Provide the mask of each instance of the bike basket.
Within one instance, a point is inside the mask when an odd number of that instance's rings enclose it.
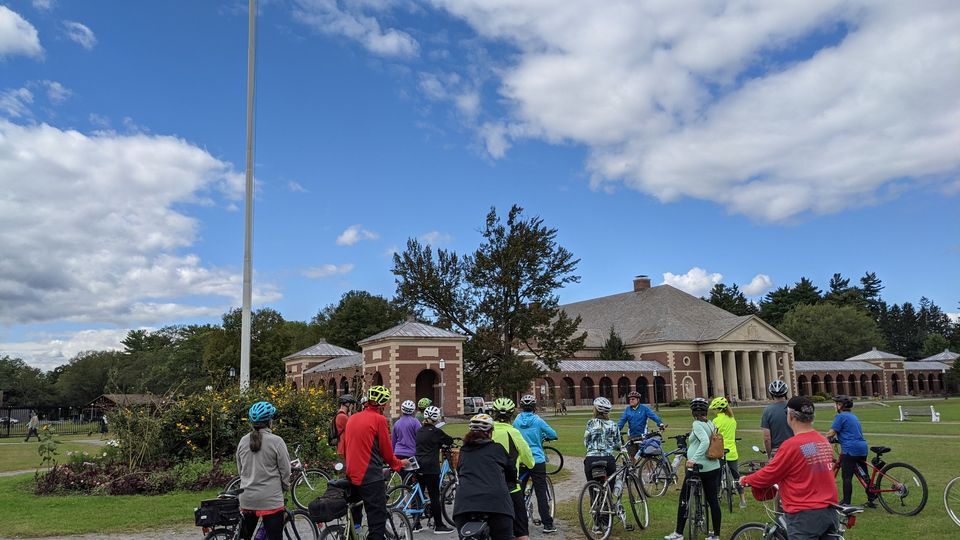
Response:
[[[644,441],[642,445],[640,451],[642,456],[658,456],[662,454],[662,447],[659,440],[655,438]]]
[[[348,503],[345,491],[334,486],[328,486],[327,491],[321,496],[309,503],[308,508],[311,519],[316,523],[326,523],[340,518],[346,515],[348,507]]]
[[[469,521],[462,526],[459,532],[460,538],[464,540],[481,539],[489,538],[489,528],[487,523],[483,521]]]
[[[209,527],[233,525],[239,523],[241,516],[238,498],[222,498],[201,501],[200,506],[195,509],[195,524],[199,527]]]

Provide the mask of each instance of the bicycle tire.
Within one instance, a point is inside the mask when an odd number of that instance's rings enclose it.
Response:
[[[404,485],[400,486],[397,486],[387,491],[387,504],[388,508],[396,508],[403,511],[404,503],[412,498],[413,494],[413,489],[409,486]]]
[[[696,489],[689,489],[687,508],[687,525],[684,531],[684,540],[700,540],[700,532],[704,533],[706,514],[703,509],[702,485]]]
[[[610,534],[612,527],[613,520],[612,503],[607,489],[597,481],[589,481],[583,486],[578,499],[578,514],[581,530],[589,540],[605,540]],[[585,519],[584,510],[587,515]]]
[[[296,507],[302,510],[308,510],[309,503],[326,493],[328,483],[330,479],[327,473],[319,469],[313,469],[306,469],[297,479],[291,487],[291,497]]]
[[[957,526],[960,526],[960,477],[956,477],[949,482],[945,488],[944,493],[944,502],[945,508],[949,516]]]
[[[723,496],[727,504],[728,509],[728,513],[733,513],[733,493],[734,489],[732,485],[732,477],[725,463],[721,464],[721,487],[723,491]]]
[[[564,463],[564,458],[561,452],[553,446],[542,446],[546,461],[546,472],[549,476],[555,474],[562,470]]]
[[[395,508],[391,508],[388,512],[388,518],[386,522],[385,540],[413,540],[413,532],[411,522],[403,512]]]
[[[203,540],[233,540],[235,532],[225,528],[216,528],[211,531],[205,536]]]
[[[299,510],[288,511],[283,530],[285,540],[318,540],[320,535],[318,527],[313,521],[307,511]]]
[[[442,514],[444,522],[451,527],[457,528],[456,524],[453,519],[453,508],[456,497],[458,482],[454,482],[445,486],[441,494],[442,504]]]
[[[320,540],[347,540],[345,532],[346,530],[344,525],[340,524],[333,524],[325,526],[320,535]]]
[[[747,523],[735,530],[730,540],[787,540],[787,537],[778,529],[774,530],[771,535],[767,535],[768,524],[754,522]]]
[[[626,480],[629,505],[636,524],[641,529],[646,529],[649,524],[649,510],[645,493],[643,491],[637,478],[633,476],[627,476]]]
[[[751,474],[756,471],[760,469],[768,463],[767,461],[759,460],[748,460],[738,464],[738,471],[741,476]]]
[[[912,516],[917,514],[924,508],[928,498],[928,491],[927,484],[922,474],[914,466],[904,463],[892,463],[885,466],[877,477],[875,488],[879,491],[877,495],[881,504],[889,513],[906,516]],[[919,490],[919,497],[911,497],[910,502],[919,500],[915,507],[906,505],[904,500],[916,491]],[[897,492],[883,492],[885,483],[890,483],[892,488],[896,488]],[[892,475],[889,471],[895,471]]]
[[[239,488],[240,482],[241,480],[239,476],[236,476],[231,479],[224,487],[223,491],[225,492],[234,491]]]
[[[666,493],[669,482],[669,475],[663,462],[658,459],[647,458],[642,461],[638,468],[638,475],[641,487],[647,496],[652,497],[658,497],[662,496]]]
[[[393,471],[390,475],[386,477],[385,488],[387,494],[390,494],[397,487],[401,487],[406,485],[406,481],[397,471]],[[387,502],[387,507],[393,507],[397,504],[397,500],[391,500],[388,495]]]

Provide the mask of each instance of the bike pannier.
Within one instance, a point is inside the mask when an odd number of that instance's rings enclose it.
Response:
[[[200,506],[195,509],[195,524],[199,527],[208,527],[234,525],[240,521],[241,515],[238,498],[219,498],[215,499],[201,501]]]
[[[642,444],[640,451],[642,456],[658,456],[662,454],[662,449],[660,441],[658,438],[652,438],[644,441]]]
[[[340,518],[346,515],[348,506],[345,490],[332,486],[328,486],[327,491],[321,496],[310,502],[308,506],[311,519],[316,523],[326,523]]]

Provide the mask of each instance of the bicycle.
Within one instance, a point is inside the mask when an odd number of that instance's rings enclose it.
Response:
[[[869,478],[862,477],[858,466],[858,474],[854,475],[859,481],[871,499],[876,497],[885,510],[892,514],[911,516],[918,514],[924,507],[928,498],[928,490],[926,481],[920,472],[914,466],[904,463],[893,463],[887,464],[881,457],[892,449],[888,447],[873,446],[869,449],[877,455],[867,464],[871,469]],[[838,452],[834,464],[834,473],[836,477],[840,470],[840,462],[842,454]],[[911,502],[909,507],[906,502]],[[918,498],[919,502],[914,504]]]
[[[308,510],[309,503],[324,493],[330,477],[328,473],[318,468],[306,468],[300,456],[301,444],[296,444],[293,453],[294,457],[291,461],[291,487],[290,492],[294,505],[301,510]],[[240,487],[240,476],[231,479],[224,488],[225,493],[235,491]]]
[[[720,461],[720,466],[721,473],[720,478],[721,502],[726,502],[729,513],[733,513],[733,506],[734,493],[739,499],[739,490],[737,489],[736,482],[727,465],[726,455],[729,453],[729,449],[724,449],[724,456]],[[742,440],[741,438],[735,438],[736,442]]]
[[[960,477],[956,477],[947,484],[944,491],[944,503],[947,513],[956,524],[960,527]]]
[[[524,469],[519,478],[520,485],[526,485],[524,492],[524,502],[528,517],[530,517],[534,524],[538,526],[543,524],[541,520],[532,518],[533,514],[535,498],[533,483],[529,470]],[[549,476],[546,476],[547,494],[549,513],[552,520],[555,516],[555,493],[553,483]]]
[[[746,460],[748,461],[743,461],[738,464],[738,471],[741,476],[752,474],[768,464],[768,460]],[[751,447],[754,452],[766,455],[766,451],[760,448],[756,444]]]
[[[752,522],[744,524],[735,530],[730,540],[787,540],[786,523],[782,512],[777,512],[776,498],[772,498],[768,501],[763,501],[762,505],[770,520],[768,523]],[[837,511],[839,520],[838,525],[838,531],[834,536],[835,540],[844,540],[844,535],[847,529],[853,528],[856,522],[856,514],[863,512],[863,507],[837,505],[831,504],[831,508]]]
[[[216,524],[211,528],[204,526],[202,529],[205,535],[203,540],[239,540],[241,536],[241,526],[242,520],[240,512],[238,495],[244,490],[240,489],[235,491],[226,491],[219,493],[217,499],[226,503],[232,510],[226,513],[230,516],[226,520],[216,519]],[[285,507],[284,514],[283,536],[287,540],[317,540],[320,536],[319,529],[310,517],[308,512],[298,509],[293,511]],[[262,518],[258,518],[258,522],[255,530],[264,528]],[[235,502],[235,506],[231,503]]]
[[[708,516],[707,503],[703,489],[702,480],[698,475],[689,474],[698,472],[702,469],[702,465],[698,464],[687,467],[687,474],[684,481],[687,489],[687,523],[684,529],[684,540],[697,540],[700,536],[701,532],[705,538],[708,534],[707,514]]]
[[[646,497],[635,475],[630,473],[630,464],[621,459],[622,451],[617,457],[618,466],[613,475],[608,477],[605,463],[597,463],[590,470],[592,480],[586,483],[579,496],[578,505],[579,523],[586,537],[592,540],[605,540],[612,531],[614,516],[619,519],[627,531],[634,531],[634,526],[627,522],[627,515],[622,502],[624,487],[628,495],[628,501],[634,522],[643,530],[649,525],[649,510]]]
[[[545,456],[546,472],[549,476],[558,473],[563,468],[564,462],[564,458],[561,452],[553,446],[543,445],[542,448]]]
[[[352,501],[352,486],[347,478],[328,482],[329,487],[343,490],[344,498],[347,502],[347,507],[345,515],[333,522],[327,523],[320,536],[320,540],[361,540],[366,538],[366,534],[362,534],[361,528],[355,527],[353,516],[353,509],[362,506],[362,501],[358,499]],[[385,536],[386,540],[413,540],[413,531],[410,522],[402,511],[396,508],[388,507]]]
[[[665,454],[643,456],[641,461],[637,468],[641,486],[647,496],[657,497],[662,496],[666,493],[668,485],[679,483],[678,471],[682,460],[686,458],[687,445],[686,440],[689,433],[668,437],[676,441],[677,449]],[[646,436],[648,438],[662,436],[658,431]]]

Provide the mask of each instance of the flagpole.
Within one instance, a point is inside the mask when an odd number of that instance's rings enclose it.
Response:
[[[252,287],[252,232],[254,184],[253,180],[254,158],[253,153],[254,119],[255,61],[256,0],[248,0],[248,44],[247,77],[246,128],[246,168],[244,238],[244,254],[241,335],[240,382],[241,392],[247,389],[250,383],[250,354]]]

